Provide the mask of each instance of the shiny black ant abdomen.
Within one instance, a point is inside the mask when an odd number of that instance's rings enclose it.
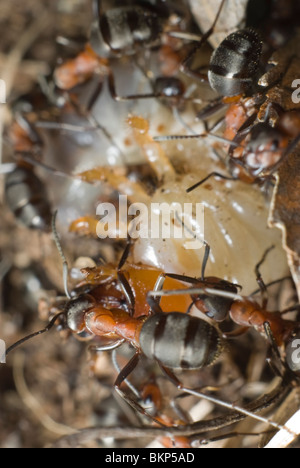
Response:
[[[197,369],[212,364],[220,354],[223,347],[221,341],[220,335],[216,328],[200,318],[186,314],[174,312],[167,314],[157,314],[153,315],[146,320],[140,332],[140,345],[144,353],[148,358],[157,360],[169,368],[176,369]]]
[[[51,220],[52,216],[50,204],[44,183],[39,178],[34,172],[32,168],[23,166],[17,166],[13,171],[6,176],[5,185],[5,195],[7,204],[18,220],[23,223],[26,227],[46,231],[50,230]]]
[[[213,53],[210,62],[208,74],[208,79],[211,87],[221,95],[229,97],[241,94],[248,94],[257,83],[260,59],[262,51],[262,43],[257,33],[252,29],[243,29],[235,32],[226,37],[225,39]]]

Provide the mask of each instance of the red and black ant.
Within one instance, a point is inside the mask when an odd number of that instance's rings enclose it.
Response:
[[[93,97],[95,102],[95,96],[100,93],[103,80],[106,76],[109,76],[111,94],[115,100],[123,100],[116,94],[113,74],[110,68],[109,60],[120,57],[128,57],[133,56],[146,49],[147,51],[163,44],[162,37],[165,28],[169,21],[175,21],[176,15],[178,23],[183,13],[181,5],[172,5],[172,15],[166,3],[159,0],[152,2],[145,1],[141,2],[130,1],[125,3],[116,2],[104,10],[102,0],[93,0],[93,6],[95,19],[91,28],[90,39],[84,50],[74,58],[57,67],[54,73],[54,78],[57,86],[64,90],[69,90],[78,85],[90,80],[95,74],[100,76],[101,80]],[[166,56],[171,53],[169,48],[163,52]]]
[[[296,108],[289,110],[283,109],[280,105],[267,100],[267,92],[275,83],[260,83],[259,78],[262,74],[260,70],[260,59],[262,55],[262,41],[254,30],[249,28],[237,31],[229,35],[217,48],[212,54],[207,77],[196,71],[191,71],[190,65],[196,53],[213,31],[225,1],[223,0],[213,25],[183,62],[182,70],[195,78],[208,80],[210,85],[221,97],[216,99],[209,107],[200,112],[199,118],[204,118],[220,106],[222,99],[224,104],[230,104],[225,120],[226,126],[223,142],[229,146],[228,157],[228,165],[232,178],[214,171],[209,177],[218,176],[224,179],[233,180],[239,178],[249,183],[260,182],[271,177],[288,154],[292,152],[300,140],[299,112]],[[209,132],[197,135],[154,137],[156,141],[210,137],[222,140]],[[269,117],[270,111],[277,113],[276,124],[272,123]],[[191,192],[205,181],[201,181],[186,190]],[[259,120],[262,109],[266,106],[263,122]]]
[[[102,347],[95,346],[97,350],[115,350],[125,341],[129,342],[135,350],[134,355],[120,372],[114,384],[116,391],[134,408],[161,425],[163,424],[151,416],[135,401],[124,393],[121,389],[122,384],[136,367],[142,354],[158,363],[161,369],[177,388],[188,394],[205,399],[218,405],[269,424],[281,430],[282,426],[261,416],[256,415],[246,409],[184,386],[173,373],[173,369],[198,369],[213,364],[223,350],[223,339],[217,328],[201,318],[192,316],[178,311],[163,312],[160,304],[155,296],[160,294],[159,287],[162,281],[158,278],[154,293],[147,298],[150,308],[145,315],[136,317],[134,313],[134,293],[121,269],[128,255],[129,243],[126,248],[119,264],[117,275],[125,300],[120,299],[113,285],[113,296],[103,295],[103,288],[84,286],[80,293],[73,299],[67,285],[67,264],[61,248],[55,228],[55,215],[53,221],[53,230],[56,243],[63,260],[65,289],[68,300],[63,308],[50,322],[47,327],[24,338],[7,349],[6,355],[22,343],[51,329],[59,318],[63,318],[68,328],[77,334],[93,337],[110,337],[115,340],[111,345]],[[198,293],[196,289],[192,291],[186,290],[186,294]]]
[[[8,131],[8,138],[13,150],[13,156],[16,161],[16,164],[9,164],[9,169],[5,177],[5,197],[7,205],[21,223],[31,229],[38,229],[42,231],[49,232],[51,228],[52,211],[51,204],[45,183],[41,179],[36,173],[35,168],[39,167],[46,171],[61,177],[72,177],[71,175],[46,165],[42,160],[45,152],[45,145],[44,140],[39,132],[39,127],[50,128],[64,128],[64,123],[41,122],[37,120],[37,117],[25,112],[16,111],[13,121]],[[72,131],[77,128],[71,125],[67,129]]]
[[[15,168],[5,176],[5,196],[7,204],[18,220],[28,227],[41,230],[48,231],[50,227],[52,218],[51,207],[45,185],[36,174],[34,170],[34,158],[39,158],[43,150],[43,141],[32,124],[21,114],[17,114],[16,119],[10,129],[10,139],[12,143],[15,156],[19,159]]]
[[[124,5],[118,3],[105,10],[100,0],[94,0],[94,14],[96,18],[91,29],[90,41],[85,45],[85,49],[75,57],[58,66],[54,72],[54,81],[57,87],[66,91],[71,91],[76,86],[88,82],[93,78],[97,78],[97,85],[86,106],[86,110],[90,115],[93,106],[101,92],[104,81],[107,77],[110,94],[114,100],[121,102],[143,99],[160,99],[172,108],[176,118],[184,125],[177,110],[187,101],[199,102],[199,100],[189,97],[182,80],[174,76],[179,67],[182,60],[182,40],[178,51],[178,40],[168,35],[168,29],[176,28],[185,14],[182,10],[182,5],[172,5],[172,14],[165,2],[158,1],[154,2],[128,2]],[[117,93],[114,74],[111,65],[112,59],[122,57],[137,57],[142,50],[150,51],[158,46],[161,46],[159,50],[159,61],[163,61],[162,69],[163,75],[153,79],[152,74],[142,70],[151,86],[151,92],[140,94],[133,94],[126,96],[122,96]]]

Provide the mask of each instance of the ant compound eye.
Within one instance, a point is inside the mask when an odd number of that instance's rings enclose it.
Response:
[[[68,302],[66,309],[68,327],[73,331],[77,333],[81,333],[85,327],[85,323],[84,318],[87,310],[91,308],[94,303],[93,298],[87,295],[82,295],[75,299]]]
[[[207,310],[206,314],[208,317],[213,319],[218,322],[222,322],[227,316],[233,301],[230,299],[223,298],[219,297],[205,297],[203,300],[204,305]]]

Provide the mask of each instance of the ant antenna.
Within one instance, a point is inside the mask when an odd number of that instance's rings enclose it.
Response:
[[[255,267],[255,271],[257,278],[261,278],[260,268],[263,263],[265,262],[266,258],[270,251],[271,251],[276,247],[273,245],[267,249],[266,250],[263,255],[262,259],[259,262]]]
[[[56,227],[56,222],[57,212],[59,211],[56,210],[52,218],[52,230],[56,246],[59,253],[63,262],[63,278],[64,288],[66,295],[68,299],[71,299],[71,295],[68,288],[68,281],[69,269],[67,261],[62,249],[62,248],[58,235]]]
[[[203,184],[212,177],[217,177],[223,180],[234,181],[238,180],[237,179],[236,177],[231,177],[214,171],[214,172],[211,173],[203,179],[187,189],[186,188],[186,193],[189,193],[193,191]]]
[[[18,341],[9,347],[6,351],[5,356],[6,356],[12,351],[16,348],[23,344],[25,342],[37,336],[45,333],[49,331],[54,325],[59,316],[64,315],[64,312],[60,312],[56,315],[55,315],[46,327],[23,338]]]
[[[210,246],[205,240],[204,242],[205,248],[204,257],[202,262],[201,277],[201,281],[204,281],[205,277],[205,271],[209,257],[210,253]]]
[[[185,295],[205,294],[217,296],[231,299],[236,300],[243,300],[243,297],[238,294],[227,291],[223,291],[218,289],[202,287],[203,288],[192,288],[172,290],[152,291],[148,292],[147,301],[151,299],[154,296],[160,297],[169,296]]]

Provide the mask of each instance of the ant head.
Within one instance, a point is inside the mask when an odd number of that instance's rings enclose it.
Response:
[[[179,79],[175,77],[159,77],[155,79],[154,87],[155,93],[164,95],[167,97],[179,97],[183,96],[185,91],[185,87],[182,81]]]
[[[266,145],[272,142],[277,143],[280,137],[280,132],[276,129],[266,122],[259,122],[253,126],[250,132],[250,139],[249,146],[250,150],[254,152],[258,150],[262,145]]]
[[[66,319],[67,325],[69,329],[78,334],[85,332],[85,323],[84,318],[86,311],[93,306],[95,301],[92,297],[87,294],[82,294],[76,298],[68,301],[67,305],[65,309]]]
[[[205,294],[206,293],[202,293],[197,295],[192,295],[193,300],[195,305],[201,312],[205,313],[208,317],[213,319],[218,322],[222,322],[227,316],[230,310],[233,300],[232,298],[223,297]],[[206,277],[204,282],[208,283],[207,286],[213,288],[217,290],[229,292],[235,294],[238,292],[237,286],[225,280],[221,280],[217,278],[211,277]]]

